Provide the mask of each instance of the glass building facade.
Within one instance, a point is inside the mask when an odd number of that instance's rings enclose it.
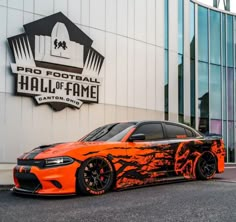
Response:
[[[184,77],[183,73],[184,67],[183,58],[187,52],[183,48],[183,44],[187,45],[189,50],[190,78],[190,125],[205,134],[219,134],[223,136],[227,153],[226,162],[235,162],[236,142],[235,132],[236,120],[236,101],[235,94],[236,80],[235,76],[236,72],[236,61],[235,57],[236,49],[236,15],[229,12],[223,11],[212,7],[208,7],[196,1],[190,1],[188,7],[188,12],[189,20],[187,21],[189,36],[189,42],[184,41],[184,27],[186,27],[185,20],[183,12],[186,6],[182,0],[178,0],[178,85],[179,99],[178,103],[179,115],[179,121],[184,122],[183,116],[184,102],[184,84],[183,86]]]
[[[23,0],[0,1],[0,127],[0,171],[2,164],[14,163],[20,154],[40,145],[62,141],[74,141],[98,126],[113,122],[136,120],[168,120],[187,124],[206,134],[219,134],[223,136],[227,153],[226,162],[236,162],[236,132],[235,128],[236,116],[236,98],[235,94],[236,84],[236,14],[205,5],[197,0],[136,0],[122,1],[117,0],[89,1],[50,1],[46,3],[38,0],[28,0],[26,5]],[[24,25],[58,12],[61,12],[93,40],[93,45],[105,58],[99,77],[101,81],[99,88],[99,95],[98,104],[85,104],[78,110],[67,108],[57,113],[47,105],[36,105],[32,98],[19,95],[15,96],[15,79],[10,67],[14,60],[7,39],[13,36],[22,34],[24,30]]]

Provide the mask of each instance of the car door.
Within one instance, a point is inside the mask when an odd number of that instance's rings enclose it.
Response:
[[[196,140],[196,136],[192,130],[184,126],[178,124],[170,123],[166,123],[168,122],[164,123],[164,129],[165,133],[168,138],[168,143],[173,153],[173,160],[171,165],[168,170],[170,175],[186,175],[191,173],[192,172],[188,172],[192,167],[191,158],[195,156],[191,156],[193,152],[193,141]]]
[[[137,140],[132,141],[128,142],[127,147],[128,145],[127,153],[130,157],[130,164],[129,177],[134,178],[138,184],[142,184],[154,182],[161,178],[166,176],[168,167],[173,161],[173,157],[172,152],[169,148],[168,141],[165,136],[163,128],[163,124],[160,122],[150,122],[148,123],[143,123],[139,125],[133,133],[130,138],[137,136]],[[141,138],[143,134],[145,137]]]

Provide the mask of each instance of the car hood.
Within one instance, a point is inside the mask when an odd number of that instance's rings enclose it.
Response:
[[[104,149],[104,147],[114,145],[119,142],[103,142],[99,141],[93,142],[83,142],[77,141],[79,142],[60,143],[45,145],[40,146],[26,153],[19,157],[19,159],[42,159],[61,156],[66,156],[77,157],[78,155],[82,155],[91,154],[92,152],[96,152],[100,151],[101,147]]]

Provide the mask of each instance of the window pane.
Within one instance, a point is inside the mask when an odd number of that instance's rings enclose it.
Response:
[[[220,12],[212,11],[211,9],[210,14],[210,62],[216,64],[220,64],[220,40],[221,26]]]
[[[222,63],[225,67],[226,63],[226,18],[224,14],[222,14]]]
[[[233,67],[233,17],[228,15],[227,16],[227,66]]]
[[[222,133],[224,141],[224,143],[227,155],[225,157],[225,162],[228,162],[228,152],[229,154],[228,147],[227,132],[227,121],[223,121]]]
[[[223,67],[222,80],[222,98],[223,102],[222,100],[223,104],[223,119],[226,120],[227,118],[227,96],[226,98],[227,93],[226,88],[227,90],[226,83],[226,69],[227,68]]]
[[[234,122],[232,121],[228,121],[228,161],[231,162],[235,162],[235,150],[234,135]]]
[[[186,133],[185,128],[175,125],[170,124],[166,124],[167,137],[168,136],[170,138],[180,138],[187,137]]]
[[[191,58],[195,59],[195,4],[191,2],[190,5],[190,54]]]
[[[191,60],[190,69],[191,67],[191,125],[194,129],[195,127],[195,60]]]
[[[234,77],[233,68],[228,68],[227,71],[227,88],[228,93],[227,97],[228,101],[228,120],[232,120],[234,119],[233,116],[234,95]]]
[[[156,140],[161,139],[164,137],[163,132],[162,126],[159,122],[159,124],[153,123],[151,124],[146,124],[139,127],[134,133],[136,134],[140,133],[144,134],[146,138],[145,140],[148,141]]]
[[[211,120],[211,131],[209,132],[222,135],[222,121],[220,120]]]
[[[221,91],[221,67],[216,65],[211,65],[210,70],[210,98],[209,96],[210,102],[210,118],[213,119],[220,119],[222,118],[221,115],[222,102]]]
[[[186,128],[185,129],[186,133],[188,137],[193,137],[194,136],[192,131]]]
[[[198,65],[199,70],[198,77],[198,107],[199,127],[199,131],[203,133],[209,132],[209,95],[208,82],[209,77],[208,72],[208,64],[206,63],[199,62]]]
[[[208,12],[206,8],[199,6],[198,9],[198,42],[198,50],[199,60],[204,61],[208,61]]]
[[[234,16],[234,49],[236,53],[236,16]],[[235,57],[235,65],[236,63],[236,55]]]

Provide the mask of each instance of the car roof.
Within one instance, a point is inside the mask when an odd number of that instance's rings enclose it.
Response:
[[[131,123],[137,126],[140,125],[148,123],[161,123],[172,124],[181,126],[191,130],[200,135],[202,134],[200,133],[195,129],[190,126],[187,125],[182,123],[172,121],[162,120],[140,120],[142,121],[137,121],[117,122],[120,123]]]

